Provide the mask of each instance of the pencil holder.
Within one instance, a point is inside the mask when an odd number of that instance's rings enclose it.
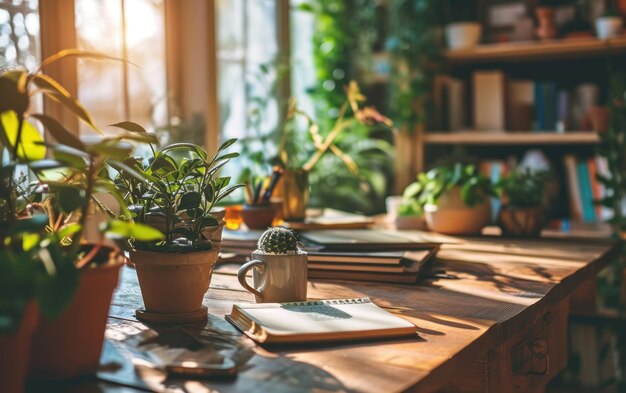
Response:
[[[274,219],[276,212],[274,206],[270,204],[265,205],[255,206],[245,205],[242,211],[242,217],[243,221],[249,229],[266,229],[271,226],[272,222]]]

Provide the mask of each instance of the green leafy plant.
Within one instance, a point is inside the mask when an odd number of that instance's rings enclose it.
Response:
[[[264,253],[290,255],[295,254],[299,251],[298,244],[298,240],[296,234],[290,229],[282,227],[273,227],[266,230],[259,239],[258,244],[258,249]]]
[[[431,103],[429,99],[434,77],[439,69],[441,60],[441,46],[437,39],[437,29],[442,23],[442,2],[435,0],[397,0],[390,3],[390,18],[389,22],[390,30],[386,45],[392,56],[392,71],[390,80],[392,109],[391,116],[397,124],[406,126],[408,131],[412,133],[415,126],[426,122]]]
[[[463,201],[468,207],[472,207],[483,202],[486,198],[496,195],[490,180],[479,174],[475,166],[471,165],[463,165],[458,163],[451,167],[447,166],[442,166],[434,168],[427,172],[418,174],[417,181],[409,185],[405,190],[403,198],[407,200],[411,200],[415,201],[416,205],[422,208],[427,204],[431,204],[436,205],[441,197],[456,187],[460,188],[460,194]]]
[[[504,177],[496,184],[495,188],[504,200],[506,205],[513,208],[521,208],[540,207],[544,202],[546,183],[549,178],[549,173],[545,171],[533,171],[529,169],[523,171],[513,171]]]
[[[55,119],[44,114],[32,112],[34,97],[39,94],[59,103],[96,131],[100,132],[87,111],[66,89],[44,72],[51,63],[67,58],[113,59],[104,55],[76,50],[65,50],[44,60],[35,72],[30,73],[23,69],[8,70],[0,73],[0,151],[6,158],[0,162],[0,244],[0,270],[6,272],[0,278],[0,287],[13,288],[16,297],[8,297],[9,302],[0,304],[0,313],[16,316],[11,305],[21,306],[36,295],[43,316],[52,318],[60,314],[72,299],[77,287],[79,270],[100,262],[96,257],[106,234],[110,236],[132,233],[137,239],[152,240],[163,237],[158,231],[127,221],[130,216],[122,203],[122,217],[116,217],[104,223],[100,241],[87,251],[81,244],[90,207],[98,203],[94,196],[96,192],[110,193],[123,201],[113,183],[101,174],[128,154],[133,146],[122,144],[123,140],[151,141],[152,137],[146,133],[122,132],[112,137],[104,137],[92,144],[86,144]],[[54,139],[54,143],[46,142],[31,120],[39,122]],[[17,168],[24,172],[18,176]],[[29,179],[35,180],[27,185]]]
[[[147,161],[138,157],[129,158],[121,165],[115,166],[119,171],[115,179],[115,184],[120,190],[132,213],[135,222],[152,225],[160,229],[165,235],[165,239],[158,243],[137,241],[133,243],[134,248],[159,251],[184,252],[211,249],[213,244],[202,233],[207,229],[221,224],[212,214],[212,209],[221,201],[243,185],[228,186],[232,178],[219,176],[220,171],[231,159],[240,156],[235,152],[227,153],[226,150],[235,143],[238,139],[229,139],[220,146],[214,156],[210,157],[200,146],[187,143],[179,143],[167,146],[158,151]]]

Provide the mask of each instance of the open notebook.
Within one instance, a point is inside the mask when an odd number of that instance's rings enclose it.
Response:
[[[416,335],[416,327],[411,323],[384,310],[376,305],[368,298],[328,300],[287,303],[234,304],[230,315],[225,318],[248,336],[259,343],[301,343],[346,340]]]

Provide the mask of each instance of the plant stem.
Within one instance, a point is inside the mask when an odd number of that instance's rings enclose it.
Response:
[[[94,156],[90,154],[89,160],[89,164],[87,176],[87,182],[86,186],[83,206],[81,208],[81,215],[79,219],[80,229],[74,236],[72,240],[73,246],[75,251],[77,252],[80,245],[80,241],[85,228],[91,197],[93,190],[94,175],[95,173]]]
[[[315,165],[332,144],[338,135],[344,128],[344,120],[343,118],[349,104],[345,103],[341,107],[339,115],[336,122],[331,131],[325,139],[323,144],[320,148],[316,150],[315,154],[304,164],[302,169],[306,172],[310,172]]]
[[[13,150],[13,160],[17,160],[18,153],[18,149],[20,145],[22,132],[23,128],[24,119],[24,115],[22,114],[18,114],[18,127],[16,139],[15,144]]]

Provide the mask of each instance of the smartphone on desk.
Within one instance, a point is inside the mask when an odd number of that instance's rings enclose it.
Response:
[[[232,359],[224,358],[221,364],[202,363],[189,360],[185,361],[169,363],[164,367],[169,376],[173,377],[205,379],[231,379],[236,377],[237,373],[236,365]]]

